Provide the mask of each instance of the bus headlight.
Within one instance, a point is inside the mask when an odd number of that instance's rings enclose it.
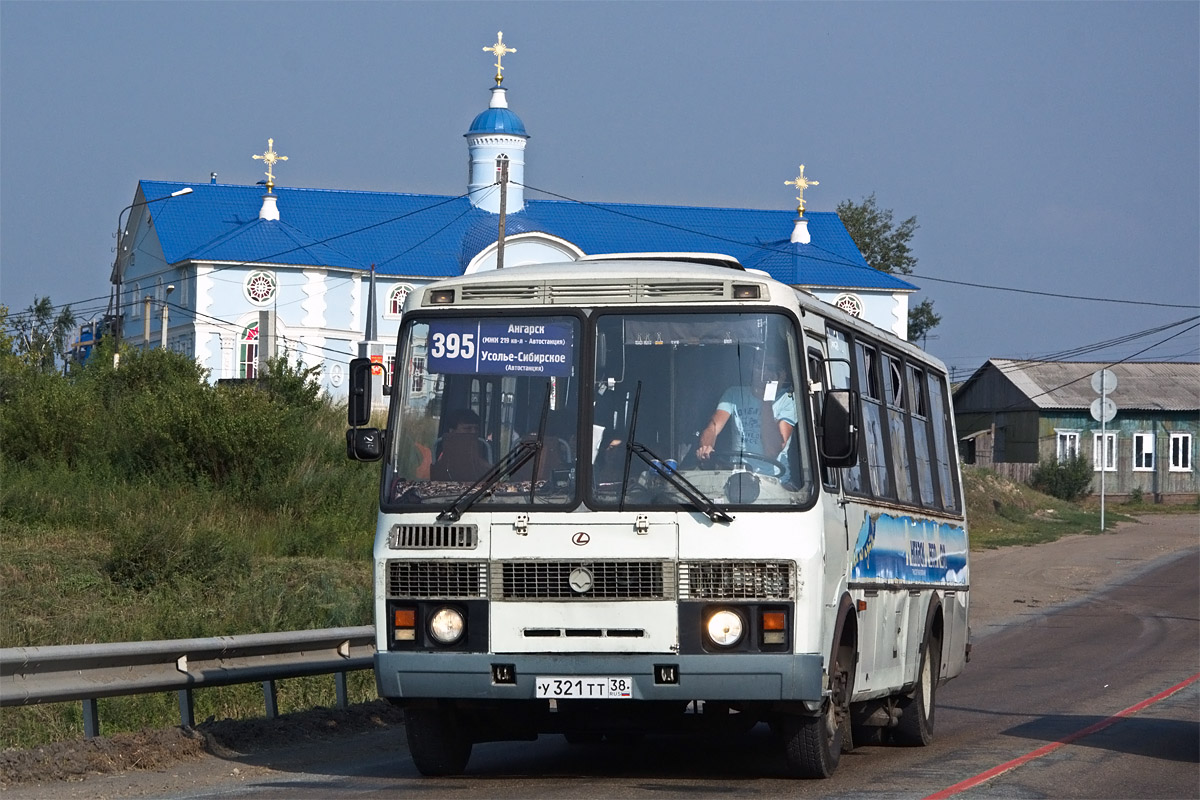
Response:
[[[458,641],[463,635],[465,628],[465,619],[459,610],[449,607],[442,607],[431,615],[429,622],[430,635],[440,644],[449,645]]]
[[[730,610],[718,610],[709,617],[706,626],[707,635],[710,641],[718,647],[727,648],[736,645],[742,638],[744,630],[744,623],[740,614]]]

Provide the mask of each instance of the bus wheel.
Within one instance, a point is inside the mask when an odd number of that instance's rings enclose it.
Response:
[[[892,738],[896,743],[907,746],[926,746],[933,741],[937,678],[940,673],[941,642],[937,639],[927,637],[921,660],[917,683],[913,690],[909,695],[907,704],[901,707],[898,724],[892,731]]]
[[[785,716],[782,721],[782,732],[785,760],[788,772],[798,777],[825,778],[831,777],[838,765],[842,751],[851,747],[849,702],[853,684],[853,647],[836,647],[831,672],[831,695],[825,702],[821,712],[814,716]]]
[[[405,712],[405,723],[408,746],[415,765],[421,774],[427,776],[457,775],[463,772],[470,757],[473,743],[462,729],[459,716],[455,710],[447,708],[407,708]]]

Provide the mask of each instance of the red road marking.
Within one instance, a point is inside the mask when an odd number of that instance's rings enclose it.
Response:
[[[1043,756],[1061,747],[1106,728],[1123,718],[1129,716],[1174,694],[1199,680],[1200,672],[1184,681],[1154,696],[1144,700],[1092,725],[1010,761],[1004,763],[928,796],[923,800],[938,800],[948,798],[979,785],[997,776]]]

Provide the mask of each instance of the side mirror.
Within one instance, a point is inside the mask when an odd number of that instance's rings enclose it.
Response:
[[[858,443],[861,426],[861,407],[858,393],[849,389],[836,389],[827,392],[824,399],[821,423],[821,453],[827,467],[851,467],[858,463]]]
[[[371,385],[372,361],[367,358],[355,358],[350,361],[349,373],[348,424],[353,428],[364,426],[370,421],[371,403]]]
[[[359,461],[377,461],[383,457],[383,436],[379,429],[371,428],[353,428],[346,431],[347,451],[347,457],[352,460]]]

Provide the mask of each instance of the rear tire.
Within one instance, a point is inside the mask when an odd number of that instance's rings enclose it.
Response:
[[[421,774],[427,776],[459,775],[464,771],[471,754],[473,743],[462,727],[459,714],[451,708],[410,708],[405,710],[405,723],[408,746],[415,765]]]
[[[934,739],[935,702],[937,682],[940,673],[941,641],[927,638],[923,649],[917,684],[909,695],[907,704],[901,710],[898,724],[892,731],[892,741],[905,746],[928,746]]]

